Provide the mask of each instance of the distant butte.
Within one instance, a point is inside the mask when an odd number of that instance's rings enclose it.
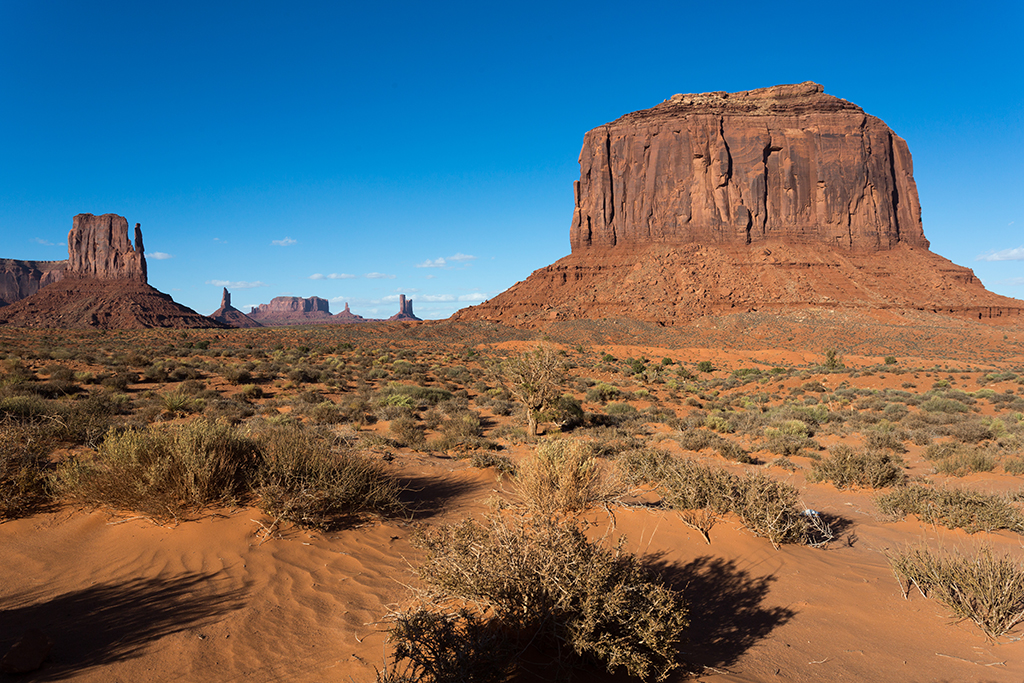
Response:
[[[228,290],[224,287],[222,297],[221,306],[213,313],[209,317],[227,326],[237,328],[249,328],[262,327],[262,325],[231,305],[231,296]]]
[[[147,268],[140,224],[136,224],[134,246],[128,235],[128,224],[125,218],[114,214],[79,214],[73,218],[73,226],[68,235],[69,259],[64,263],[59,279],[55,275],[56,267],[49,270],[37,269],[43,274],[36,292],[0,310],[0,323],[16,327],[67,329],[99,328],[108,329],[130,329],[160,327],[181,328],[223,327],[219,323],[173,301],[171,297],[150,286],[147,281]],[[56,280],[46,284],[45,279]]]
[[[413,300],[407,300],[405,294],[400,295],[399,304],[400,309],[398,313],[387,319],[391,321],[421,321],[421,319],[415,316],[413,312]]]
[[[307,298],[283,296],[273,298],[269,304],[263,304],[252,307],[248,317],[266,326],[317,324],[329,322],[332,317],[329,310],[329,301],[315,296]]]
[[[873,310],[920,310],[979,319],[1020,319],[1024,302],[988,292],[971,271],[928,251],[908,144],[883,122],[850,102],[825,94],[821,85],[809,82],[741,92],[676,95],[651,109],[631,113],[586,133],[580,157],[581,179],[574,183],[575,207],[570,229],[571,254],[486,302],[457,312],[453,320],[486,320],[530,328],[560,320],[626,318],[666,325],[683,324],[700,316],[725,312],[790,310],[810,307]]]

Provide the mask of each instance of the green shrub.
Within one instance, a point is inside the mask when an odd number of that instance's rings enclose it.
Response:
[[[705,360],[698,362],[696,367],[697,371],[703,373],[712,373],[715,369],[711,361]]]

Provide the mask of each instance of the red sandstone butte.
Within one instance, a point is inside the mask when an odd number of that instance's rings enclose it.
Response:
[[[332,316],[331,322],[339,324],[362,323],[368,321],[363,317],[352,313],[347,302],[345,304],[344,310]]]
[[[249,328],[262,327],[262,325],[231,305],[231,293],[224,287],[222,295],[221,306],[213,313],[209,317],[227,326],[237,328]]]
[[[332,317],[329,310],[329,301],[315,296],[307,298],[282,296],[273,298],[269,304],[262,304],[251,308],[248,317],[266,326],[316,324],[330,322]]]
[[[399,305],[400,309],[398,313],[387,319],[390,321],[420,321],[422,320],[414,315],[412,306],[413,302],[410,298],[408,301],[405,294],[401,294],[399,300]]]
[[[879,119],[851,103],[824,93],[822,86],[811,82],[741,92],[676,95],[651,109],[631,113],[586,133],[580,159],[581,179],[574,183],[575,205],[570,231],[571,254],[484,303],[455,313],[454,320],[489,320],[526,328],[571,319],[627,318],[667,325],[683,324],[699,316],[725,312],[790,310],[799,308],[923,310],[982,319],[1020,319],[1024,302],[988,292],[971,271],[928,251],[908,144]]]
[[[16,327],[64,329],[100,328],[107,329],[130,329],[160,327],[185,328],[224,327],[217,322],[173,301],[171,297],[148,285],[146,264],[140,224],[136,224],[134,246],[128,236],[128,224],[125,218],[112,214],[101,215],[79,214],[73,218],[73,226],[68,236],[69,257],[58,280],[39,289],[35,293],[0,310],[0,323]]]

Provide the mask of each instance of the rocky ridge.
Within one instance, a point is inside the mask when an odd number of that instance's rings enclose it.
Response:
[[[571,254],[484,303],[456,312],[454,320],[486,320],[530,328],[561,320],[627,318],[664,325],[681,325],[701,316],[727,312],[789,310],[807,308],[925,311],[985,320],[1021,320],[1024,302],[988,292],[970,270],[928,251],[908,146],[881,121],[848,102],[825,94],[819,84],[802,83],[731,94],[676,95],[654,108],[630,114],[587,133],[580,157],[581,177],[574,185],[576,203],[570,230]]]

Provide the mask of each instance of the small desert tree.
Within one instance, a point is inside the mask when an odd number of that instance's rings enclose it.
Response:
[[[544,413],[553,407],[561,397],[560,387],[565,381],[565,364],[550,347],[542,346],[534,350],[504,361],[500,364],[500,375],[513,398],[524,406],[528,421],[528,433],[532,436],[536,435],[538,421]]]

